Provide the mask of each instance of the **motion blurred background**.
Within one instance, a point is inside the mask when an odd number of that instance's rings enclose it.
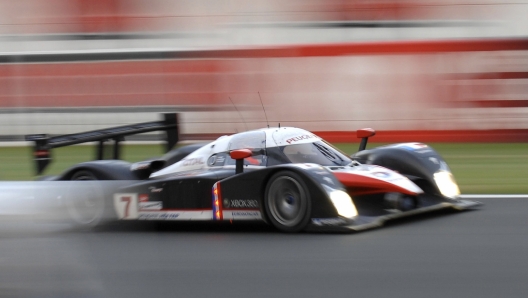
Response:
[[[367,126],[378,131],[370,143],[419,141],[431,144],[448,161],[463,194],[528,193],[528,0],[15,0],[0,0],[0,182],[5,183],[0,195],[4,206],[20,205],[3,180],[35,180],[31,143],[23,142],[25,134],[65,134],[160,119],[161,112],[180,112],[182,140],[209,140],[223,134],[281,124],[309,129],[351,154],[358,147],[354,131]],[[425,220],[344,238],[340,235],[285,237],[265,229],[186,225],[169,228],[170,234],[150,225],[111,227],[98,233],[38,233],[45,225],[15,226],[0,221],[0,297],[102,297],[209,296],[213,293],[235,296],[250,292],[253,296],[345,296],[356,293],[369,295],[423,297],[425,292],[438,297],[525,297],[527,230],[525,199],[484,200],[486,210]],[[94,158],[93,146],[72,146],[52,150],[54,160],[45,175],[57,174],[73,164]],[[130,161],[140,161],[163,153],[160,145],[126,145],[122,157]],[[126,141],[157,140],[161,135],[151,134],[131,137]],[[32,189],[23,183],[14,185],[23,190]]]
[[[0,0],[0,141],[22,141],[26,134],[40,133],[63,134],[158,119],[158,112],[182,112],[180,120],[183,139],[211,139],[219,135],[277,124],[296,126],[311,130],[332,142],[355,142],[353,131],[363,127],[373,127],[378,131],[377,142],[421,141],[426,142],[527,142],[528,136],[528,1],[470,0],[285,0],[278,1],[206,0]],[[514,160],[526,160],[528,156],[520,150]]]
[[[295,125],[318,131],[348,131],[370,125],[379,130],[461,130],[528,129],[528,19],[527,1],[467,0],[318,0],[258,1],[78,0],[1,0],[0,5],[0,99],[2,125],[0,132],[3,138],[16,139],[28,133],[66,133],[122,123],[136,122],[153,116],[152,111],[173,110],[191,112],[183,114],[183,132],[188,134],[227,133],[266,125],[266,119],[271,124]]]

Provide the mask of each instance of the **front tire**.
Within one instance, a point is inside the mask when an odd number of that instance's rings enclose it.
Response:
[[[311,202],[307,188],[299,175],[293,172],[287,171],[281,171],[272,176],[267,185],[265,195],[264,203],[268,219],[275,227],[284,232],[298,232],[305,228],[309,221],[311,212]]]

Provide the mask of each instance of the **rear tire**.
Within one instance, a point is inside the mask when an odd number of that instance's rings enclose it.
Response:
[[[90,171],[85,170],[81,170],[74,173],[73,174],[70,180],[78,181],[82,181],[89,180],[89,181],[98,180],[95,174]]]
[[[74,225],[78,228],[92,228],[98,225],[101,221],[103,217],[105,209],[105,198],[104,193],[100,184],[97,180],[97,177],[92,171],[82,170],[74,173],[71,177],[71,181],[79,181],[73,183],[69,189],[66,203],[67,211]]]
[[[298,232],[305,228],[310,219],[311,209],[311,202],[307,188],[299,175],[293,172],[287,171],[281,171],[272,176],[267,185],[265,195],[264,203],[268,219],[275,227],[284,232]]]

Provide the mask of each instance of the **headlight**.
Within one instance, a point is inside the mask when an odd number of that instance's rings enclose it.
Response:
[[[345,192],[341,190],[333,190],[329,192],[329,196],[331,200],[339,215],[344,216],[342,217],[350,218],[358,215],[357,211],[352,201],[352,198]]]
[[[445,196],[453,199],[457,198],[460,194],[460,191],[458,186],[454,179],[454,178],[451,172],[443,171],[441,171],[434,174],[434,179],[441,193]]]

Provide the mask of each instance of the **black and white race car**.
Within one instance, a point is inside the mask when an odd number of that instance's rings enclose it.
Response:
[[[117,186],[91,192],[79,202],[67,205],[74,209],[78,224],[95,225],[109,217],[122,220],[229,221],[264,221],[285,232],[297,232],[310,229],[357,231],[379,226],[391,219],[446,208],[458,210],[472,209],[481,203],[459,199],[459,189],[447,164],[431,147],[420,143],[402,143],[365,150],[367,139],[376,133],[371,129],[358,130],[357,134],[362,140],[359,152],[349,156],[309,131],[292,127],[276,127],[249,131],[221,137],[208,144],[185,146],[171,151],[161,158],[132,164],[119,160],[97,160],[76,165],[53,180],[65,180],[118,181]],[[73,140],[47,138],[41,135],[28,137],[36,142],[35,157],[41,164],[51,157],[48,149],[64,144],[72,144]],[[138,132],[139,123],[134,129],[117,129],[114,135],[105,130],[104,138],[117,137]],[[177,134],[177,124],[154,128]],[[77,143],[88,139],[77,134]],[[93,139],[94,132],[85,133]]]

